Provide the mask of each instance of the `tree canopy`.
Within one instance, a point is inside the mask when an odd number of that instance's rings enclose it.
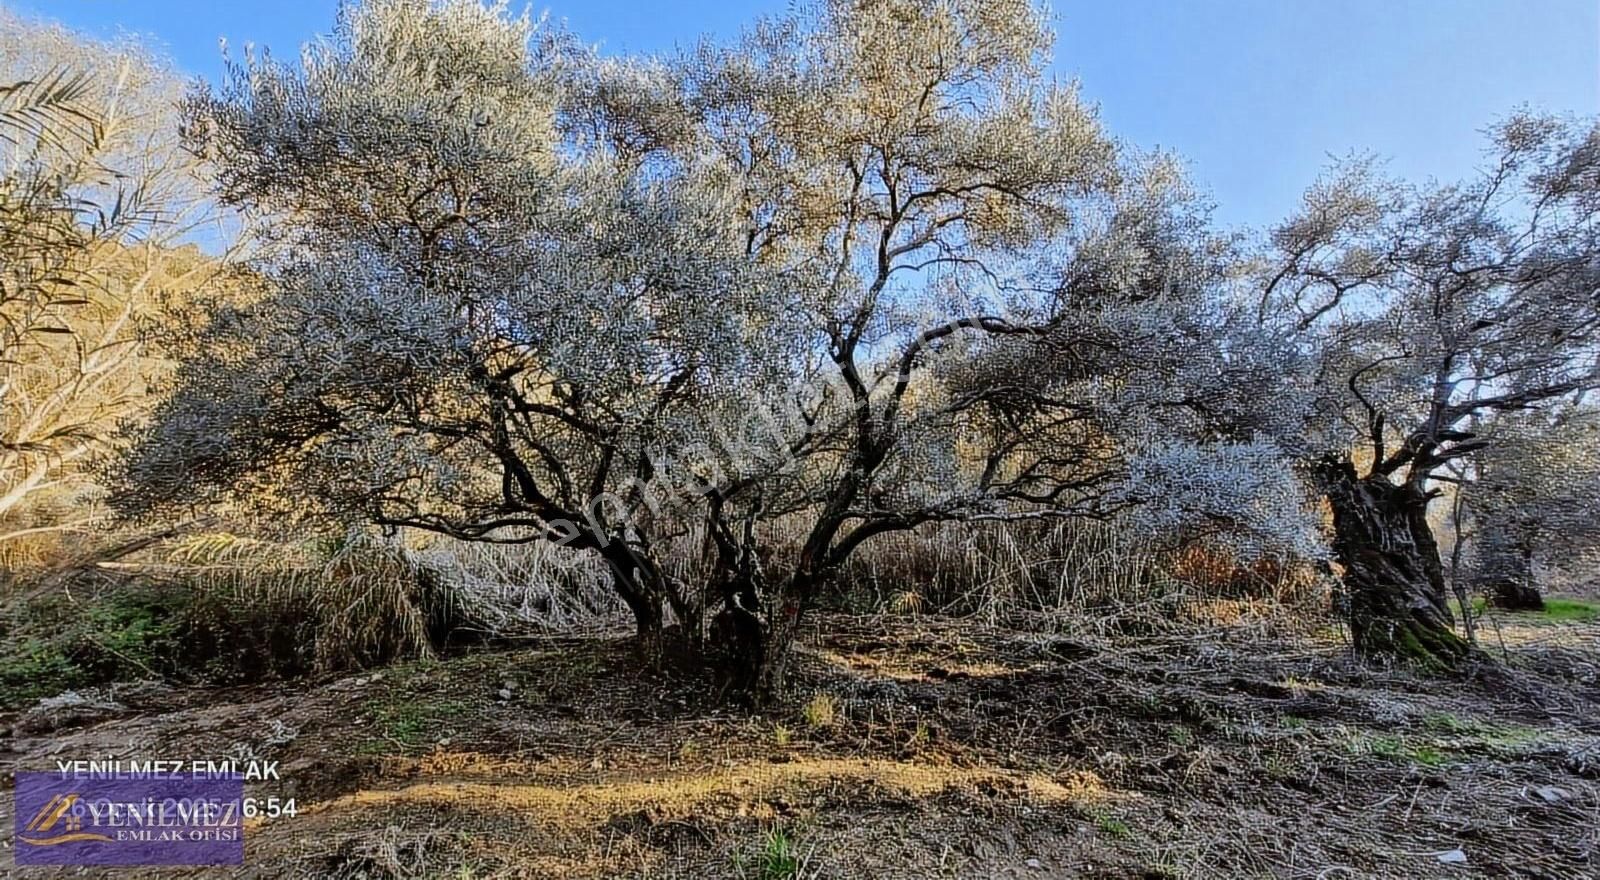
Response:
[[[1596,344],[1600,241],[1600,130],[1594,123],[1520,112],[1493,126],[1483,174],[1462,184],[1415,186],[1384,180],[1367,160],[1344,163],[1307,192],[1302,211],[1273,231],[1263,272],[1262,317],[1317,354],[1313,417],[1300,447],[1317,463],[1320,481],[1335,506],[1335,550],[1346,562],[1358,640],[1372,653],[1458,657],[1464,646],[1450,635],[1443,571],[1426,510],[1449,466],[1467,461],[1496,443],[1495,429],[1509,422],[1478,417],[1559,407],[1600,384],[1600,348]]]
[[[1260,241],[1217,228],[1175,159],[1118,143],[1073,86],[1044,74],[1052,40],[1043,11],[1024,0],[823,0],[759,22],[737,38],[658,58],[602,57],[562,30],[468,0],[372,0],[343,6],[333,35],[292,62],[247,56],[219,90],[196,89],[183,106],[187,144],[213,166],[219,203],[258,222],[260,297],[193,304],[169,332],[180,363],[154,419],[133,426],[117,499],[133,515],[199,504],[244,504],[280,517],[430,530],[473,542],[550,542],[603,556],[646,641],[659,643],[670,620],[689,643],[724,652],[739,687],[775,693],[800,617],[853,552],[878,536],[930,524],[1101,517],[1170,541],[1225,540],[1242,554],[1326,555],[1313,494],[1327,496],[1360,646],[1371,652],[1458,657],[1427,509],[1444,471],[1495,442],[1479,415],[1550,406],[1594,387],[1600,136],[1590,124],[1519,113],[1492,130],[1492,167],[1476,182],[1415,188],[1383,180],[1370,162],[1345,163],[1307,193],[1303,209]]]

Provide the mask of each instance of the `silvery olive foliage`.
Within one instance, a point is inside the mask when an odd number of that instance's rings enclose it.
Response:
[[[1110,514],[1147,496],[1185,494],[1177,509],[1203,511],[1217,482],[1197,473],[1177,484],[1129,488],[1127,461],[1135,449],[1150,459],[1179,443],[1254,444],[1273,418],[1292,420],[1292,409],[1250,393],[1284,370],[1247,336],[1264,339],[1241,298],[1236,243],[1210,232],[1206,213],[1170,159],[1125,154],[1107,135],[1073,88],[1041,75],[1051,38],[1039,10],[1026,3],[832,2],[760,24],[731,47],[704,46],[675,62],[682,89],[632,119],[681,112],[688,120],[635,140],[667,155],[713,153],[741,171],[751,259],[823,279],[803,307],[813,336],[804,387],[823,392],[801,405],[798,421],[809,429],[793,445],[808,455],[810,477],[783,485],[820,509],[796,564],[831,566],[872,535],[933,520]],[[1246,478],[1230,485],[1241,492],[1260,483]],[[772,491],[749,496],[770,507]]]
[[[1522,412],[1495,414],[1483,431],[1496,441],[1476,458],[1460,489],[1470,524],[1465,537],[1472,556],[1474,579],[1483,584],[1532,578],[1535,559],[1560,567],[1593,559],[1600,541],[1600,441],[1600,414],[1591,405],[1563,406],[1556,413]]]
[[[1492,443],[1496,421],[1471,423],[1475,416],[1553,406],[1600,384],[1595,331],[1600,318],[1600,224],[1600,130],[1593,122],[1520,112],[1490,128],[1485,170],[1477,179],[1454,185],[1409,186],[1384,179],[1369,159],[1343,162],[1306,194],[1301,212],[1273,231],[1261,303],[1263,316],[1320,349],[1316,429],[1306,437],[1306,450],[1336,454],[1353,448],[1367,471],[1423,486],[1446,464],[1469,456]]]
[[[216,501],[267,506],[282,516],[350,517],[486,541],[553,540],[605,555],[643,629],[659,626],[663,598],[686,624],[717,602],[759,619],[770,640],[763,688],[781,679],[781,648],[807,600],[850,553],[873,536],[930,522],[1143,514],[1128,523],[1176,534],[1244,534],[1255,548],[1313,550],[1302,490],[1270,461],[1310,395],[1288,391],[1309,368],[1293,342],[1262,328],[1238,240],[1216,233],[1174,161],[1119,148],[1072,88],[1043,76],[1051,39],[1041,11],[1021,0],[831,0],[759,23],[729,45],[706,44],[669,59],[599,58],[562,33],[469,0],[375,0],[343,8],[335,34],[293,63],[247,57],[222,91],[194,94],[185,126],[194,148],[217,164],[221,200],[262,220],[268,293],[251,301],[210,304],[207,321],[179,322],[181,363],[168,402],[137,435],[119,498],[129,512]],[[664,546],[699,528],[716,571],[706,597],[668,574]]]
[[[259,268],[274,280],[273,294],[244,305],[224,305],[193,333],[172,395],[130,467],[139,487],[132,500],[250,498],[315,513],[345,513],[472,538],[528,540],[559,518],[583,521],[588,501],[650,474],[646,450],[685,443],[727,411],[750,404],[782,372],[795,332],[784,325],[788,279],[743,260],[741,231],[731,220],[732,176],[709,164],[643,169],[600,152],[579,150],[561,131],[561,84],[530,22],[475,3],[426,4],[401,0],[346,7],[332,43],[309,48],[297,66],[256,58],[235,69],[226,92],[191,99],[189,135],[218,164],[223,198],[263,215],[276,246]]]

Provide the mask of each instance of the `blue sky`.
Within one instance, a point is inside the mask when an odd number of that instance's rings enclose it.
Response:
[[[1187,158],[1198,182],[1213,194],[1223,222],[1262,226],[1286,214],[1330,156],[1369,150],[1386,160],[1391,171],[1407,177],[1452,179],[1470,174],[1480,161],[1480,129],[1517,105],[1588,115],[1600,112],[1600,1],[1586,0],[1057,0],[1056,74],[1080,79],[1114,134],[1140,145],[1170,149]],[[102,36],[126,30],[146,35],[192,74],[214,78],[221,69],[218,39],[269,46],[282,56],[332,25],[337,0],[21,0],[1,4]],[[733,35],[744,22],[785,5],[764,0],[736,8],[711,0],[553,0],[532,8],[564,19],[583,37],[613,51],[660,51],[691,42],[702,33]]]

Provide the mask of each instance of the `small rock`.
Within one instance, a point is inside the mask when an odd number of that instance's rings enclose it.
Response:
[[[502,701],[509,701],[512,696],[512,691],[505,688],[503,688],[497,691],[497,697]]]
[[[1468,860],[1464,851],[1459,848],[1435,853],[1437,860],[1442,863],[1448,863],[1465,864]]]
[[[516,688],[515,682],[507,677],[502,683],[502,688],[508,691],[514,691]]]
[[[1572,795],[1569,790],[1556,786],[1546,785],[1537,787],[1534,791],[1541,799],[1550,804],[1556,804],[1571,799]]]
[[[1040,859],[1034,858],[1029,858],[1025,863],[1028,868],[1032,870],[1042,870],[1044,866]]]

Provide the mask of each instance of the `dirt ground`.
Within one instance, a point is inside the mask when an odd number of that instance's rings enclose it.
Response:
[[[707,681],[643,669],[620,639],[548,641],[330,680],[212,691],[135,683],[84,696],[80,704],[0,719],[0,770],[51,769],[58,758],[231,756],[279,761],[281,780],[250,785],[250,795],[294,797],[298,813],[249,826],[244,869],[124,870],[109,876],[289,878],[781,878],[1600,877],[1600,622],[1496,615],[1483,640],[1498,661],[1461,677],[1366,669],[1332,635],[1288,637],[1243,624],[1136,636],[1052,635],[967,621],[830,617],[806,643],[792,706],[763,715],[714,705]],[[69,876],[64,869],[15,869],[19,876]]]

